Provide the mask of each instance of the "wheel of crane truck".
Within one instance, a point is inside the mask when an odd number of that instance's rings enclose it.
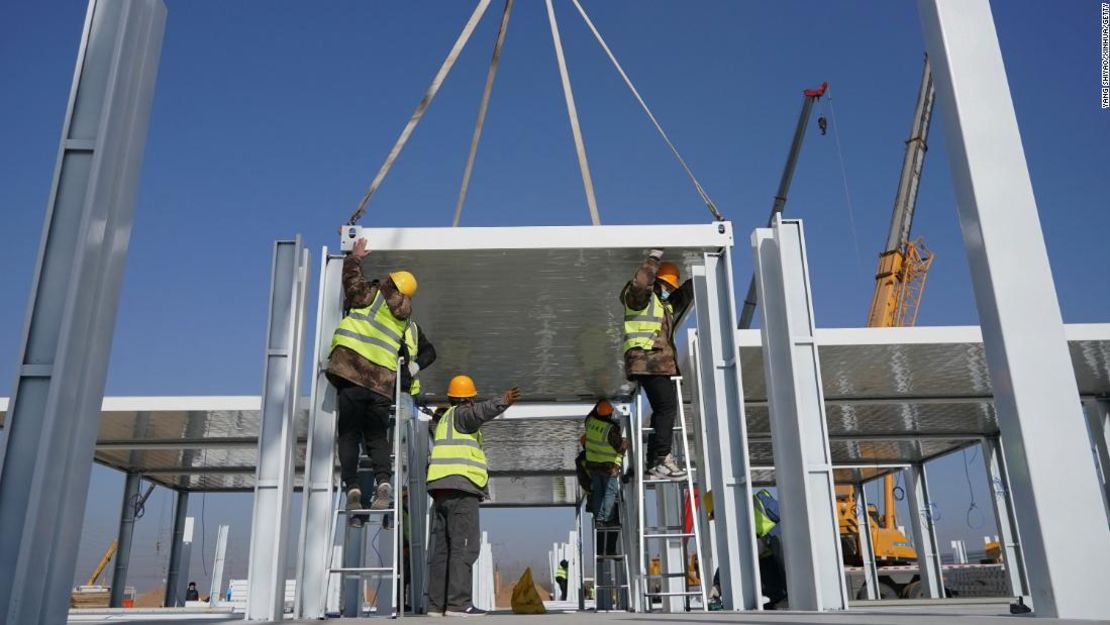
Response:
[[[888,599],[895,599],[900,598],[895,588],[884,582],[880,581],[878,585],[879,594],[879,599],[887,600]],[[867,600],[867,588],[866,583],[860,588],[857,594],[857,600]]]
[[[917,599],[924,598],[925,594],[924,588],[922,583],[920,580],[916,580],[903,587],[902,592],[902,598],[907,599]]]

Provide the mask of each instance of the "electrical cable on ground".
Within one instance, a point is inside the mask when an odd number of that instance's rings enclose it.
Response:
[[[477,150],[481,135],[500,58],[506,35],[514,0],[506,0],[504,9],[489,68],[470,147],[453,219],[452,226],[457,227],[460,221],[462,211],[469,185]]]
[[[854,209],[850,193],[846,169],[839,132],[839,124],[836,117],[832,94],[828,92],[826,100],[831,116],[835,143],[842,179],[850,228],[857,265],[857,270],[861,273],[865,273],[854,217]]]
[[[387,157],[348,221],[350,225],[356,224],[363,215],[369,201],[388,173],[438,91],[489,5],[491,0],[479,0],[478,4],[463,29],[412,115],[408,121]]]
[[[552,0],[546,0],[546,8],[560,77],[580,170],[592,224],[597,225],[601,224],[592,180],[570,80]]]
[[[625,83],[661,136],[695,187],[699,195],[716,220],[724,222],[724,218],[720,213],[715,204],[696,177],[640,94],[592,21],[578,0],[572,0],[573,4]]]

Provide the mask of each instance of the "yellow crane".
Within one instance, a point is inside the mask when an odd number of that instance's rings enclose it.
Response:
[[[929,61],[926,57],[910,135],[906,148],[886,244],[880,254],[875,279],[875,287],[868,317],[868,327],[902,327],[915,325],[928,271],[935,257],[921,238],[911,239],[912,223],[927,146],[927,139],[935,95]],[[894,564],[910,563],[917,558],[911,542],[897,526],[894,475],[888,474],[883,481],[883,508],[881,512],[872,504],[866,512],[876,559],[879,563]],[[859,544],[860,528],[856,513],[856,501],[851,487],[837,487],[837,494],[841,537],[845,547],[845,560],[859,560]]]

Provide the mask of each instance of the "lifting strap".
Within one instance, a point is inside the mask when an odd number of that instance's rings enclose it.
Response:
[[[491,0],[479,0],[476,7],[414,112],[405,126],[386,159],[347,223],[354,225],[363,216],[367,204],[390,170],[420,120],[441,86],[489,5]]]
[[[493,52],[482,97],[461,185],[456,205],[452,226],[458,227],[472,172],[478,146],[488,108],[490,97],[502,50],[505,39],[514,0],[506,0],[505,6]]]
[[[669,148],[695,187],[697,192],[716,220],[725,221],[716,206],[665,132],[661,125],[650,109],[593,23],[588,16],[578,0],[571,0],[602,48]],[[569,94],[569,86],[566,82],[565,69],[562,65],[562,52],[557,43],[557,51],[561,64],[560,68],[564,75],[564,84],[568,94],[568,108],[573,106]],[[551,7],[551,0],[548,0],[548,10],[552,20],[552,27],[554,32],[554,19]],[[580,151],[580,161],[584,160],[584,153]],[[572,125],[577,123],[572,113]]]
[[[592,225],[601,225],[592,181],[572,90],[560,36],[552,2],[552,0],[546,0],[546,6],[560,75],[581,174],[591,218]]]

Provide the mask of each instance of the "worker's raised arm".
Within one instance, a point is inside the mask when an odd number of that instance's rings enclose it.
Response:
[[[472,403],[464,403],[456,408],[454,414],[455,428],[465,434],[472,434],[477,432],[483,424],[499,416],[521,397],[521,392],[515,387],[506,391],[502,395],[482,402]]]
[[[681,317],[693,302],[694,297],[692,280],[688,279],[682,283],[678,289],[671,293],[668,301],[671,302],[675,315],[676,320]]]
[[[344,258],[342,281],[344,293],[344,305],[345,309],[363,308],[369,306],[377,292],[378,286],[377,282],[367,281],[363,276],[361,266],[362,259],[366,257],[370,252],[367,248],[367,242],[365,238],[360,238],[355,244],[354,248],[350,254]]]
[[[653,288],[663,251],[658,249],[653,249],[643,262],[632,279],[622,292],[622,303],[629,308],[635,310],[645,310],[650,303]]]

